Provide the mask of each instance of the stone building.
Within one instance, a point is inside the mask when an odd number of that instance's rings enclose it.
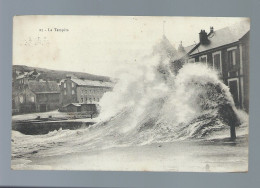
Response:
[[[13,89],[13,112],[16,113],[21,113],[42,112],[54,110],[59,108],[59,104],[60,89],[56,81],[47,81],[41,82],[34,80],[29,80],[22,84],[18,85],[18,89]]]
[[[39,74],[35,68],[33,71],[27,72],[20,72],[22,71],[13,70],[12,80],[13,88],[16,89],[22,88],[22,86],[28,84],[29,81],[34,80],[38,80],[39,75],[40,77],[40,72]]]
[[[114,84],[112,82],[102,81],[97,81],[80,79],[71,77],[72,76],[67,76],[66,79],[62,80],[60,83],[61,96],[60,97],[60,105],[63,106],[72,103],[96,104],[98,104],[100,100],[103,96],[105,92],[110,91],[112,91],[113,87]]]

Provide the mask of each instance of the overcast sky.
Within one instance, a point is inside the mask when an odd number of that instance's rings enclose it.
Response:
[[[171,43],[177,48],[181,40],[184,46],[194,44],[194,41],[198,42],[198,34],[202,28],[208,32],[212,25],[215,30],[225,27],[242,20],[242,18],[222,18],[200,17],[119,17],[113,16],[109,17],[99,16],[19,16],[14,18],[13,45],[13,64],[18,65],[24,65],[59,70],[64,70],[85,72],[93,74],[116,77],[115,73],[122,67],[126,66],[133,63],[136,57],[147,55],[152,47],[162,38],[164,24],[164,33]],[[69,30],[63,32],[55,31],[55,28]]]

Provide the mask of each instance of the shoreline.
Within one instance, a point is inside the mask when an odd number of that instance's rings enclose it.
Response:
[[[80,170],[103,171],[171,171],[194,172],[246,172],[248,169],[248,141],[247,136],[238,137],[235,143],[226,139],[204,140],[196,140],[195,142],[190,140],[164,143],[154,143],[147,145],[120,147],[114,147],[106,149],[98,149],[73,153],[48,156],[42,156],[43,152],[32,154],[32,156],[25,159],[19,158],[12,159],[12,170]]]

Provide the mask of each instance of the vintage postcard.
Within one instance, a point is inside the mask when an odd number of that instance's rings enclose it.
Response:
[[[100,171],[164,171],[197,172],[248,172],[249,90],[249,47],[250,19],[239,17],[166,17],[106,16],[35,16],[15,16],[13,20],[12,117],[11,154],[11,169],[16,170],[77,170]]]

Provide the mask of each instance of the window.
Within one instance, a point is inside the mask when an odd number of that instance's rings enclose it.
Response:
[[[83,98],[82,96],[81,101],[83,104]]]
[[[192,58],[188,60],[188,63],[195,63],[195,58]]]
[[[222,67],[221,52],[219,51],[214,53],[213,54],[213,69],[219,71],[221,74],[222,72]]]
[[[35,100],[34,96],[31,96],[31,102],[35,102]]]
[[[72,95],[75,94],[74,90],[72,90]]]
[[[228,53],[228,64],[230,70],[235,64],[236,66],[236,51],[234,50],[229,50]]]
[[[227,56],[228,60],[227,58],[228,63],[227,61],[228,67],[228,76],[234,77],[232,76],[237,76],[237,73],[239,69],[239,64],[236,64],[236,53],[237,47],[233,47],[228,49],[227,50]]]
[[[66,90],[64,91],[64,95],[67,95]]]
[[[64,88],[66,88],[66,82],[64,82]]]
[[[22,103],[24,102],[23,96],[19,96],[19,100],[21,104]]]
[[[204,55],[199,58],[200,62],[207,63],[207,55]]]
[[[74,89],[74,83],[72,81],[72,86]]]

